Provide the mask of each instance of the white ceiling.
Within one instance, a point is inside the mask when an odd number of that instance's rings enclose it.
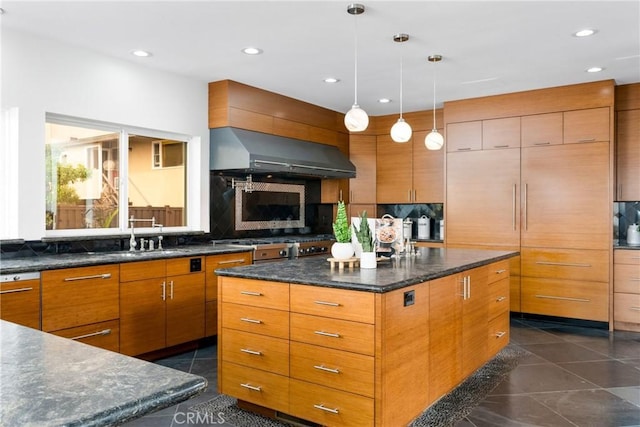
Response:
[[[400,109],[400,60],[404,65],[404,112],[431,109],[433,98],[433,65],[425,59],[432,54],[441,54],[445,59],[436,65],[437,105],[445,101],[601,80],[614,79],[619,84],[640,82],[640,1],[358,1],[366,6],[366,12],[356,17],[347,13],[348,1],[67,1],[0,1],[5,12],[0,19],[2,26],[42,36],[148,66],[192,77],[207,82],[230,79],[345,113],[354,101],[354,35],[358,37],[358,102],[371,115],[396,114]],[[576,38],[571,33],[584,28],[598,29],[594,37]],[[245,46],[257,46],[265,51],[261,56],[248,56],[240,52]],[[146,49],[154,54],[148,58],[135,58],[129,52],[133,49]],[[395,44],[393,34],[409,33],[410,41]],[[322,81],[329,76],[340,78],[340,83],[329,85]],[[586,69],[593,66],[604,67],[601,73],[586,73]],[[392,98],[390,105],[377,103],[380,97]]]

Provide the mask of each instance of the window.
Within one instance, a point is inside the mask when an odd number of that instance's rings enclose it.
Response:
[[[185,165],[186,141],[151,130],[143,130],[47,114],[45,146],[46,160],[46,202],[45,221],[47,230],[110,229],[127,230],[129,226],[128,220],[132,215],[137,219],[152,219],[166,227],[186,227],[186,170]],[[153,163],[149,164],[149,152],[153,152]],[[143,222],[135,227],[146,227]]]

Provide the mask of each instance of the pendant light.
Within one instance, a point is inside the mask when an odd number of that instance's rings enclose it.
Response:
[[[400,116],[397,122],[392,127],[390,133],[393,141],[399,143],[404,143],[410,140],[412,135],[412,130],[410,125],[404,120],[402,115],[403,109],[403,61],[401,55],[400,68]],[[400,43],[406,42],[409,38],[409,35],[401,33],[393,36],[393,41]]]
[[[359,107],[357,99],[357,64],[358,60],[357,49],[358,45],[357,30],[357,25],[354,25],[355,31],[355,44],[354,42],[355,47],[354,52],[355,52],[354,83],[354,103],[351,109],[346,114],[344,118],[344,122],[347,129],[351,132],[360,132],[365,130],[368,126],[369,122],[369,118],[366,112]],[[366,10],[363,4],[350,4],[347,9],[348,14],[354,15],[354,23],[355,21],[355,16],[362,14]]]
[[[440,150],[444,143],[444,139],[442,135],[437,131],[436,126],[436,87],[435,64],[443,59],[441,55],[432,55],[428,57],[428,61],[432,62],[434,67],[433,76],[433,126],[432,130],[425,138],[425,145],[427,149],[432,150]]]

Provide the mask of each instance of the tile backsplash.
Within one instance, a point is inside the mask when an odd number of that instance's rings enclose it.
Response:
[[[622,244],[626,243],[628,226],[634,224],[640,223],[640,201],[635,201],[633,202],[615,202],[614,205],[613,230],[613,236],[614,244]]]

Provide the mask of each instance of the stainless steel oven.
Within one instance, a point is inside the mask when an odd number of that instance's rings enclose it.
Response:
[[[314,240],[310,241],[306,240],[297,241],[293,243],[290,252],[290,258],[293,259],[315,256],[329,256],[331,246],[333,241],[325,239],[323,240]]]

